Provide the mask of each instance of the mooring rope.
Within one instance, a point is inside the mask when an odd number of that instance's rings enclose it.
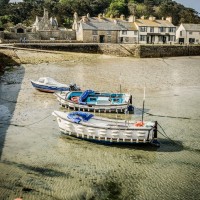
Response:
[[[162,117],[171,118],[184,119],[186,119],[191,120],[189,119],[194,120],[200,120],[199,118],[195,119],[196,118],[186,117],[172,116],[167,115],[163,115],[153,114],[148,112],[144,112],[144,113],[149,115],[152,116]],[[142,109],[134,107],[136,108],[134,109],[138,109],[136,110],[142,111]]]
[[[45,117],[39,120],[32,123],[23,125],[19,124],[11,123],[4,123],[0,122],[0,124],[6,125],[10,125],[20,127],[25,127],[33,125],[37,123],[39,123],[47,118],[51,116],[51,114],[50,114]]]

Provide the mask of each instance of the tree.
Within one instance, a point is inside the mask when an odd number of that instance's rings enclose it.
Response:
[[[8,5],[9,1],[10,0],[0,0],[0,7],[4,7],[4,6]]]
[[[144,15],[145,17],[147,14],[147,10],[146,5],[142,4],[137,4],[136,7],[136,16],[140,18],[140,17]]]
[[[122,14],[126,14],[127,12],[126,13],[127,9],[127,5],[124,0],[113,0],[108,8],[108,10],[106,14],[108,16],[113,15],[114,17],[118,17]]]

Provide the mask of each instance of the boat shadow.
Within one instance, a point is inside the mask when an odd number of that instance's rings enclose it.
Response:
[[[182,142],[173,140],[163,139],[158,139],[158,141],[160,144],[160,146],[158,147],[150,143],[121,143],[123,142],[116,143],[118,142],[113,143],[108,141],[101,141],[84,138],[78,138],[74,136],[72,136],[66,135],[62,133],[60,138],[64,138],[68,140],[68,142],[76,144],[81,145],[86,142],[88,146],[88,143],[100,145],[100,146],[104,146],[110,148],[115,148],[131,150],[151,151],[160,152],[178,152],[183,150],[184,148],[184,146],[182,144]]]
[[[8,71],[5,73],[0,75],[0,158],[1,160],[3,150],[5,143],[6,136],[8,128],[12,125],[11,120],[13,116],[17,102],[18,97],[21,87],[22,81],[24,77],[25,69],[17,63],[16,63],[15,67],[6,67]],[[11,59],[14,65],[14,62],[11,57],[10,61]]]

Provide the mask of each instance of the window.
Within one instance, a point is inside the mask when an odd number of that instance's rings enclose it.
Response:
[[[111,31],[107,31],[107,35],[111,35]]]
[[[144,35],[140,35],[140,41],[146,41],[146,36]]]
[[[137,35],[139,33],[136,31],[134,31],[134,35]]]
[[[108,36],[107,38],[107,42],[111,42],[111,36]]]
[[[93,42],[97,42],[97,36],[93,36]]]
[[[169,36],[169,41],[174,41],[174,36]]]
[[[195,38],[189,38],[189,43],[193,44],[194,42],[195,44]]]
[[[97,30],[92,30],[92,35],[98,35],[98,34]]]
[[[147,32],[147,27],[140,27],[140,32]]]
[[[182,31],[180,31],[180,36],[182,36]]]
[[[173,27],[169,27],[169,32],[175,32],[175,28]]]
[[[162,42],[163,41],[163,37],[161,36],[159,36],[159,42]]]
[[[154,27],[150,27],[150,32],[153,33],[154,31]]]
[[[190,31],[189,33],[191,36],[193,32]]]
[[[160,27],[160,32],[166,32],[166,28],[164,27]]]
[[[123,30],[122,33],[122,35],[127,35],[127,31],[125,30]]]

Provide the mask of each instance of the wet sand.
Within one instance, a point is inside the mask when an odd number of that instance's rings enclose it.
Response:
[[[20,197],[31,200],[40,199],[128,199],[147,200],[162,199],[198,199],[200,195],[200,176],[199,172],[200,162],[199,156],[200,152],[200,138],[199,134],[200,122],[199,106],[200,102],[200,57],[190,57],[146,59],[121,58],[102,55],[76,54],[51,54],[17,51],[18,56],[22,63],[29,63],[29,59],[36,60],[30,64],[23,64],[19,67],[15,67],[1,76],[0,95],[0,151],[1,155],[0,170],[0,199],[10,200]],[[39,92],[32,88],[30,81],[43,76],[52,77],[60,82],[66,83],[75,82],[83,89],[93,89],[101,91],[119,91],[121,85],[122,91],[131,93],[134,98],[134,104],[138,109],[135,114],[127,117],[140,120],[143,95],[143,88],[146,84],[145,111],[150,114],[145,114],[145,120],[157,120],[162,128],[158,130],[164,134],[158,134],[161,148],[156,148],[146,145],[106,145],[85,141],[60,134],[57,123],[51,114],[53,110],[61,109],[53,94]],[[115,114],[108,116],[115,118]],[[53,59],[48,61],[48,57]]]

